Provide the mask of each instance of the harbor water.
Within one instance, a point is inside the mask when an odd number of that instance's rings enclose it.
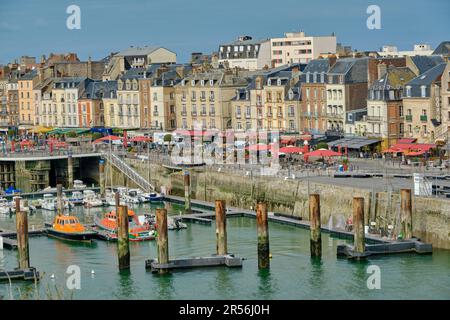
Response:
[[[258,271],[257,263],[256,224],[254,219],[243,217],[231,217],[227,219],[228,251],[245,259],[241,268],[216,267],[175,271],[166,275],[157,275],[145,270],[145,260],[156,257],[156,241],[131,243],[131,268],[129,272],[119,272],[117,265],[117,243],[96,240],[93,244],[81,244],[66,242],[44,236],[30,237],[30,263],[43,275],[39,283],[21,281],[10,284],[6,282],[0,283],[0,299],[9,299],[11,295],[16,299],[450,299],[450,251],[435,249],[432,255],[405,254],[371,257],[365,261],[358,262],[336,257],[336,247],[347,240],[330,237],[327,233],[322,233],[322,260],[311,259],[309,250],[309,231],[292,226],[269,222],[270,251],[272,255],[269,271]],[[215,253],[215,225],[187,224],[189,228],[176,231],[169,231],[169,258],[205,256]],[[11,270],[17,266],[17,252],[4,249],[0,251],[0,269]],[[112,210],[108,208],[85,209],[77,206],[73,213],[86,223],[92,223],[94,215]],[[55,213],[39,210],[29,217],[29,226],[40,226],[45,222],[52,222]],[[79,266],[81,273],[80,289],[69,290],[66,283],[72,275],[66,272],[70,265]],[[367,268],[372,265],[378,266],[380,271],[380,289],[368,289],[367,283],[371,275]],[[0,216],[0,229],[15,230],[14,217]],[[140,205],[131,207],[138,215],[155,211],[156,205]],[[177,215],[182,208],[173,204],[165,204],[171,214]]]

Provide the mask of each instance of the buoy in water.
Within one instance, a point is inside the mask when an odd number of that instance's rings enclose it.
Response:
[[[93,270],[91,270],[91,274],[94,275],[95,273],[95,271]]]
[[[53,273],[50,277],[51,279],[55,279],[55,275]]]

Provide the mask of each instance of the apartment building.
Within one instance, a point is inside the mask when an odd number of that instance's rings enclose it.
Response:
[[[6,85],[6,95],[7,99],[6,99],[8,118],[9,116],[9,126],[13,126],[18,127],[20,122],[19,113],[19,102],[18,85],[18,81],[15,79],[11,79]]]
[[[184,77],[179,83],[175,85],[176,109],[176,116],[177,128],[192,129],[200,127],[206,129],[217,129],[222,131],[231,128],[231,100],[235,95],[236,89],[246,87],[248,83],[246,79],[230,71],[217,70],[208,72],[195,72]]]
[[[327,96],[327,108],[326,112],[327,126],[327,130],[331,132],[336,132],[343,135],[344,131],[345,115],[347,111],[364,108],[367,106],[367,100],[368,62],[369,58],[365,57],[363,58],[346,58],[337,60],[335,64],[328,70],[328,77],[326,86]]]
[[[371,85],[368,91],[367,104],[367,114],[359,121],[355,123],[356,127],[355,134],[364,136],[381,138],[382,149],[386,149],[397,142],[403,136],[404,130],[404,115],[403,102],[402,98],[404,85],[416,76],[409,68],[403,67],[398,68],[394,67],[386,67],[385,63],[378,66],[380,78]]]
[[[317,59],[311,60],[303,71],[301,78],[301,95],[300,124],[300,130],[304,132],[321,133],[327,130],[327,120],[326,116],[327,110],[327,103],[326,86],[328,71],[331,66],[333,66],[336,61],[336,57],[334,56],[327,59]]]
[[[118,79],[117,84],[118,112],[118,120],[117,127],[128,128],[139,128],[141,124],[140,114],[141,115],[139,95],[139,79],[143,79],[146,68],[134,68],[127,71],[123,76]]]
[[[253,76],[249,85],[245,88],[237,89],[235,96],[231,102],[232,127],[235,131],[264,130],[278,130],[284,132],[299,132],[300,89],[300,66],[295,67],[268,71]]]
[[[441,100],[442,104],[441,109],[441,115],[442,113],[441,122],[442,122],[440,128],[437,128],[436,131],[435,138],[448,143],[450,136],[450,61],[447,61],[446,66],[442,74],[441,85]],[[449,45],[449,51],[450,49],[450,42]]]
[[[219,45],[219,57],[218,61],[219,65],[228,68],[239,68],[252,71],[265,68],[269,68],[271,64],[270,50],[270,40],[266,39],[256,40],[249,36],[240,36],[237,40],[227,43]]]
[[[308,36],[302,31],[298,32],[288,32],[284,34],[284,37],[278,38],[270,38],[271,67],[278,67],[282,65],[297,63],[309,63],[311,60],[316,59],[322,54],[329,54],[336,53],[336,38],[334,35],[328,36]]]
[[[446,67],[446,63],[441,63],[423,73],[417,77],[406,83],[403,95],[403,107],[405,115],[404,125],[405,127],[405,137],[409,137],[416,138],[418,142],[428,143],[429,142],[434,142],[436,130],[440,126],[442,121],[441,106],[440,102],[441,96],[440,89],[442,75]]]
[[[21,127],[31,128],[35,123],[35,107],[33,91],[34,86],[38,83],[39,79],[37,71],[33,70],[18,79],[18,85],[19,107],[19,115]]]
[[[103,127],[106,123],[106,116],[111,120],[111,116],[115,111],[114,104],[117,100],[117,81],[87,81],[85,88],[81,92],[78,102],[78,122],[81,127]]]

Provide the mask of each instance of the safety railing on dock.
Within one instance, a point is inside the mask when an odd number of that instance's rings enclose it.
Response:
[[[110,152],[103,152],[102,155],[113,165],[124,174],[141,188],[148,192],[156,190],[152,184],[151,184],[123,160],[118,156]]]

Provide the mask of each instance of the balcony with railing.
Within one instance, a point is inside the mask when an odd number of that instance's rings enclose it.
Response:
[[[344,113],[333,113],[327,112],[326,115],[327,118],[336,119],[344,119]]]
[[[382,118],[384,117],[380,116],[367,115],[366,118],[367,121],[374,122],[380,122],[384,119]]]
[[[427,122],[427,115],[421,115],[420,117],[420,121],[423,122]]]

